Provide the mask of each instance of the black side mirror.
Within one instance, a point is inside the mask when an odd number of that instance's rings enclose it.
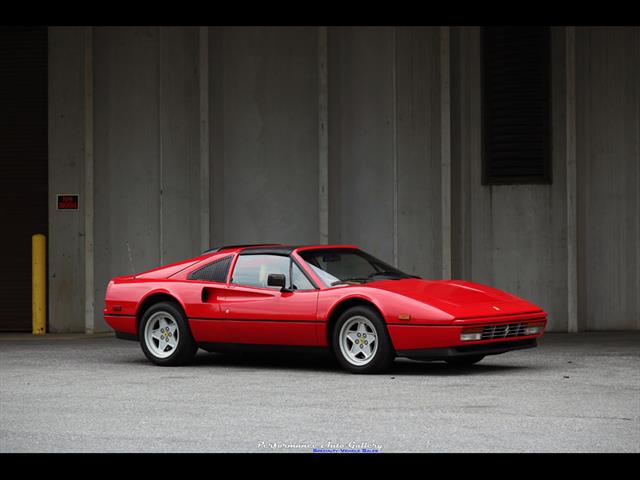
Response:
[[[267,285],[270,286],[281,287],[281,292],[287,292],[292,291],[286,288],[286,278],[284,274],[269,274],[267,278]]]

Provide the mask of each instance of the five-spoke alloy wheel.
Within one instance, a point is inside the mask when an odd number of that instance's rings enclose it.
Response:
[[[147,348],[158,358],[167,358],[174,352],[178,345],[179,337],[179,332],[176,320],[171,314],[165,311],[158,311],[152,315],[146,323],[145,328],[144,337]]]
[[[375,327],[367,317],[356,315],[348,319],[341,328],[339,336],[341,353],[348,361],[354,365],[365,365],[373,359],[377,350],[378,345],[376,331]]]
[[[351,307],[340,316],[333,329],[333,349],[339,363],[346,369],[354,373],[376,373],[387,369],[393,361],[395,354],[385,324],[377,311],[370,307],[364,305]]]
[[[179,305],[172,302],[160,302],[150,307],[144,314],[139,327],[139,336],[142,349],[149,360],[158,365],[170,366],[187,364],[192,360],[197,350],[197,347],[191,335],[186,318]]]

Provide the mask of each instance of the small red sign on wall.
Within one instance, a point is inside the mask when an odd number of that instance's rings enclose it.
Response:
[[[61,210],[65,209],[70,209],[77,210],[79,207],[79,194],[57,194],[57,209]]]

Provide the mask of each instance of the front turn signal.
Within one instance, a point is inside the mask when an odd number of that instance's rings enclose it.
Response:
[[[543,331],[545,326],[545,322],[543,321],[539,321],[541,322],[534,322],[527,324],[524,335],[535,335],[539,334]]]
[[[477,341],[482,339],[483,327],[470,327],[461,329],[460,338],[461,341]]]

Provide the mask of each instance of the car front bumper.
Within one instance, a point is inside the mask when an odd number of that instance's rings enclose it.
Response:
[[[542,318],[538,315],[525,315],[527,316],[513,317],[460,320],[448,325],[402,324],[388,324],[388,330],[397,355],[412,358],[424,358],[441,359],[460,356],[477,355],[493,355],[519,349],[537,347],[537,339],[542,335],[546,324],[546,318]],[[467,332],[470,327],[482,331],[482,339],[469,341],[460,339],[463,331]],[[527,326],[544,321],[543,331],[532,335],[525,335]]]
[[[448,358],[481,355],[494,355],[503,353],[514,350],[533,348],[537,346],[537,339],[530,339],[507,341],[491,342],[482,344],[468,345],[463,345],[445,348],[422,349],[396,350],[397,356],[426,360],[443,360]]]

